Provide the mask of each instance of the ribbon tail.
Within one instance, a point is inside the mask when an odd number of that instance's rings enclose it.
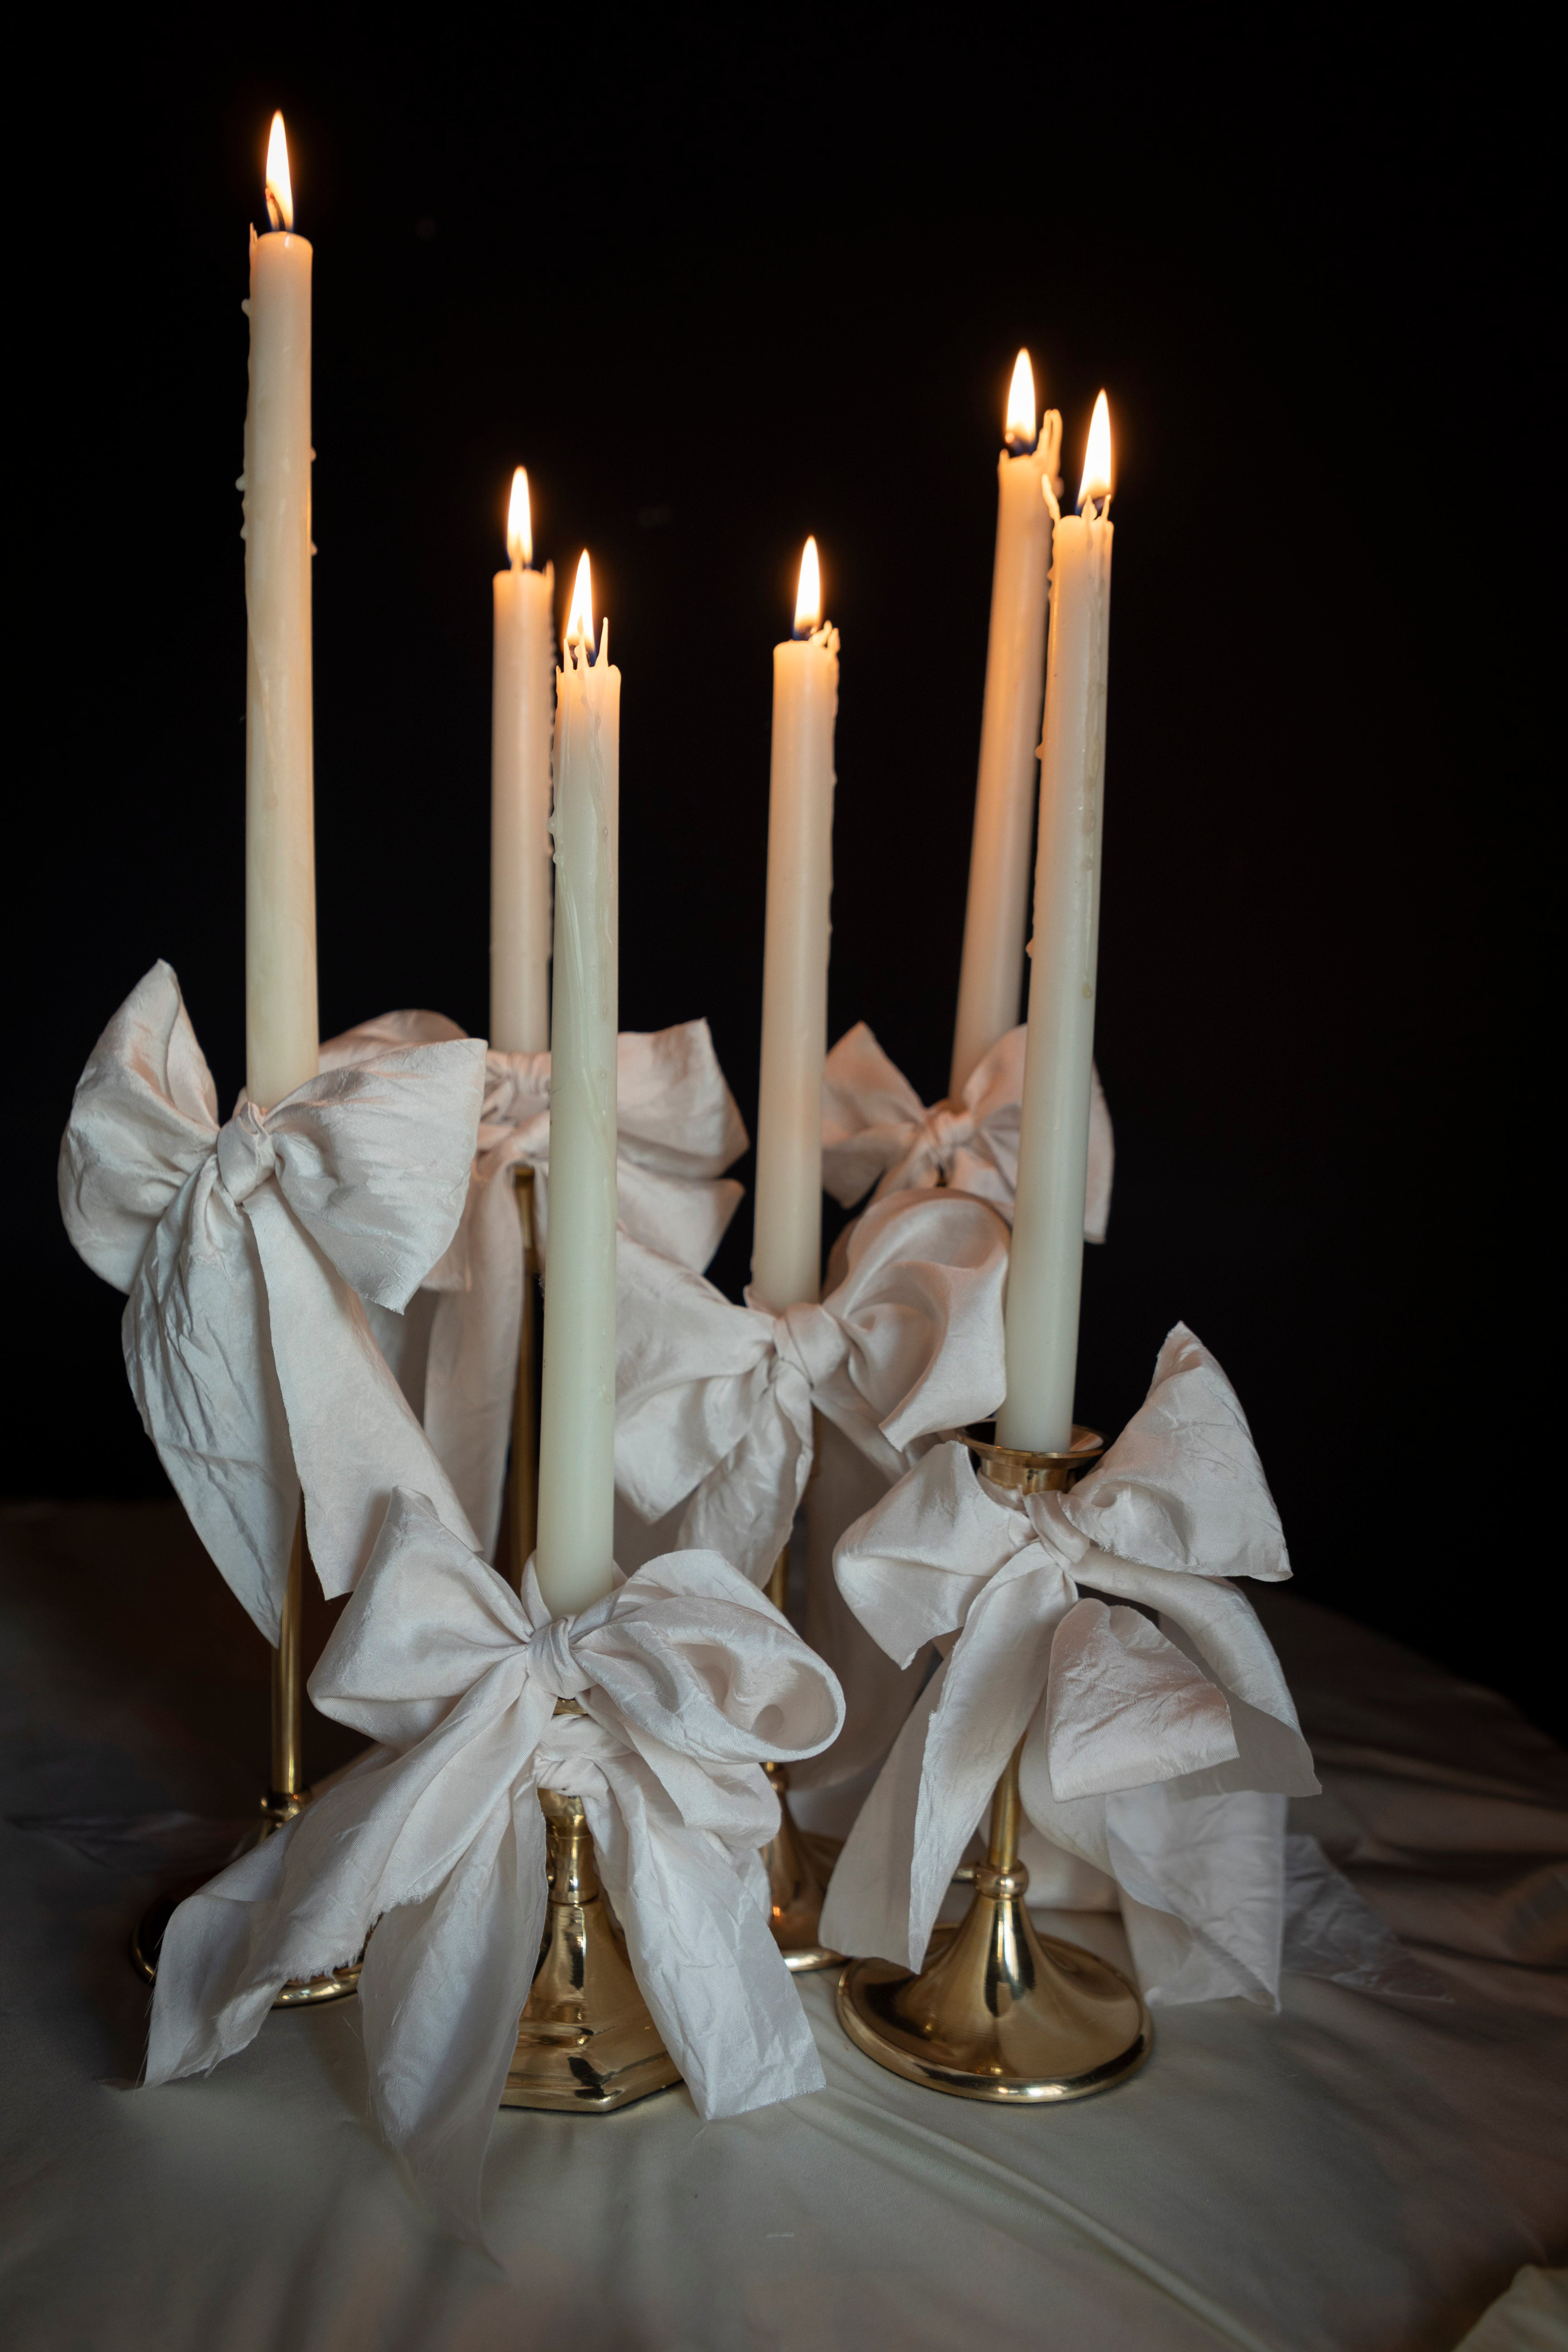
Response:
[[[260,1255],[267,1293],[272,1345],[294,1457],[305,1492],[310,1547],[324,1592],[331,1598],[351,1591],[370,1552],[395,1486],[426,1495],[443,1524],[470,1548],[479,1549],[463,1507],[372,1337],[362,1302],[291,1213],[275,1187],[263,1186],[244,1204]]]
[[[367,1948],[359,1997],[374,2115],[384,2138],[405,2158],[439,2220],[457,2235],[481,2246],[480,2187],[482,2166],[537,1959],[547,1900],[544,1825],[531,1778],[509,1790],[456,1866],[427,1896],[384,1913]]]
[[[477,1194],[468,1227],[470,1285],[467,1290],[443,1293],[436,1307],[426,1375],[424,1429],[477,1536],[479,1550],[492,1559],[500,1527],[523,1309],[524,1255],[520,1214],[509,1163],[474,1182]]]
[[[632,1969],[659,2032],[704,2120],[731,2116],[825,2087],[822,2066],[801,2002],[755,1893],[714,1834],[687,1829],[643,1759],[628,1752],[600,1760],[604,1791],[584,1785],[582,1794],[606,1890],[625,1932]]]
[[[144,2081],[148,2088],[212,2068],[247,2046],[261,2028],[282,1979],[267,1969],[264,1952],[269,1910],[282,1883],[289,1832],[268,1838],[176,1907],[164,1933],[155,1980]]]
[[[929,1803],[922,1809],[924,1756],[931,1716],[941,1698],[945,1665],[917,1700],[851,1830],[834,1869],[820,1919],[823,1944],[853,1956],[881,1958],[913,1969],[920,1969],[946,1879],[932,1902],[927,1895],[933,1874],[929,1866],[920,1872],[920,1894],[916,1890],[916,1857],[922,1828],[930,1840],[933,1830]],[[935,1831],[936,1843],[952,1849],[947,1880],[974,1824],[970,1819],[953,1839],[953,1825]]]

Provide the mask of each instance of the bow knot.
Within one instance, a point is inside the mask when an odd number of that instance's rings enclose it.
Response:
[[[525,1646],[530,1671],[554,1699],[575,1698],[592,1686],[593,1678],[584,1671],[574,1654],[571,1643],[572,1620],[552,1619],[534,1632]]]
[[[278,1148],[265,1123],[265,1113],[247,1100],[218,1133],[216,1148],[218,1179],[236,1206],[242,1205],[260,1186],[277,1172]]]
[[[794,1371],[809,1390],[823,1388],[843,1366],[849,1352],[849,1339],[842,1325],[817,1302],[806,1302],[793,1306],[773,1318],[773,1334],[776,1358],[775,1371]]]

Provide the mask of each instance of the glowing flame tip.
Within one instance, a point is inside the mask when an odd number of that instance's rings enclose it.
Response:
[[[1027,350],[1022,347],[1017,355],[1010,384],[1005,421],[1005,438],[1010,446],[1016,443],[1032,450],[1037,437],[1039,425],[1032,366]]]
[[[564,636],[566,646],[582,648],[591,658],[594,649],[594,633],[591,573],[588,552],[585,549],[580,557]]]
[[[510,490],[506,536],[509,557],[513,568],[525,568],[532,563],[532,546],[530,496],[526,470],[521,467],[515,469]]]
[[[276,111],[272,119],[266,162],[265,190],[268,211],[273,228],[288,231],[293,227],[293,206],[289,159],[284,121],[280,111]]]
[[[798,638],[805,636],[820,625],[822,614],[822,598],[818,551],[814,536],[809,536],[805,543],[801,562],[793,634]]]
[[[1097,398],[1090,424],[1083,474],[1078,502],[1080,512],[1090,500],[1109,500],[1113,488],[1112,448],[1108,403],[1105,392],[1101,390]]]

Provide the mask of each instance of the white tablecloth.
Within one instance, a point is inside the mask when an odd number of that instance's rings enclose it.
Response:
[[[4,2263],[0,2320],[10,2352],[425,2352],[567,2347],[593,2352],[948,2352],[957,2347],[1355,2352],[1455,2346],[1479,2323],[1486,2349],[1551,2342],[1563,2287],[1540,2273],[1568,2251],[1568,1988],[1559,1969],[1568,1918],[1568,1759],[1499,1700],[1290,1594],[1263,1596],[1328,1792],[1299,1811],[1452,1998],[1380,1998],[1292,1978],[1280,2017],[1236,2003],[1158,2012],[1153,2060],[1125,2087],[1060,2111],[1018,2114],[920,2092],[864,2060],[837,2028],[829,1976],[805,1985],[828,2079],[825,2093],[735,2121],[704,2126],[679,2089],[605,2118],[502,2113],[486,2174],[495,2264],[439,2235],[367,2128],[356,2004],[270,2019],[255,2046],[206,2081],[133,2093],[147,1996],[125,1959],[127,1932],[155,1883],[135,1868],[200,1844],[190,1819],[248,1811],[266,1760],[266,1655],[171,1506],[12,1508],[0,1529],[6,1724],[0,1782]],[[1052,1927],[1117,1957],[1121,1930],[1109,1918],[1055,1915]],[[316,1769],[344,1753],[324,1728]]]

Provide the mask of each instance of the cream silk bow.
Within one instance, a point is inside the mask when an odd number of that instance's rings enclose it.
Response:
[[[823,1085],[823,1179],[825,1189],[845,1206],[853,1206],[875,1185],[874,1198],[942,1184],[985,1198],[1011,1223],[1015,1195],[1026,1029],[1021,1025],[1005,1035],[977,1065],[957,1102],[924,1107],[909,1081],[884,1053],[868,1025],[861,1022],[838,1041],[827,1056]],[[1097,1071],[1092,1073],[1084,1238],[1103,1243],[1109,1219],[1114,1158],[1111,1122]]]
[[[839,1428],[890,1482],[908,1469],[921,1443],[939,1429],[994,1412],[1005,1389],[1002,1307],[1007,1259],[1007,1228],[987,1205],[963,1194],[903,1193],[873,1206],[849,1236],[847,1277],[824,1301],[773,1314],[753,1300],[739,1307],[697,1274],[622,1238],[617,1285],[616,1479],[625,1496],[646,1520],[658,1520],[687,1500],[678,1541],[717,1549],[761,1583],[787,1539],[812,1465],[814,1408]]]
[[[934,1639],[949,1653],[904,1727],[843,1852],[822,1917],[823,1940],[848,1953],[874,1953],[918,1969],[952,1875],[1015,1746],[1024,1740],[1019,1776],[1025,1816],[1047,1841],[1115,1879],[1135,1963],[1147,1997],[1172,2002],[1236,1993],[1271,2002],[1277,1996],[1283,1908],[1284,1797],[1318,1790],[1282,1671],[1253,1610],[1228,1579],[1283,1580],[1290,1573],[1281,1531],[1239,1402],[1216,1361],[1184,1326],[1164,1342],[1146,1402],[1099,1465],[1068,1492],[1020,1498],[978,1477],[963,1445],[943,1444],[839,1540],[835,1573],[848,1604],[885,1650],[902,1663]]]
[[[470,1190],[460,1232],[424,1286],[435,1294],[426,1351],[419,1352],[416,1321],[400,1324],[372,1310],[371,1324],[412,1400],[487,1555],[491,1557],[499,1531],[522,1311],[524,1267],[521,1224],[509,1171],[524,1164],[534,1169],[534,1229],[542,1253],[547,1241],[550,1055],[505,1054],[491,1047],[487,1055],[484,1100]],[[709,1264],[743,1190],[721,1173],[747,1147],[747,1134],[720,1067],[706,1022],[694,1021],[653,1034],[624,1033],[617,1041],[617,1196],[622,1229],[646,1245],[699,1271]],[[322,1045],[322,1067],[348,1066],[396,1045],[463,1034],[438,1013],[400,1012],[382,1016]]]
[[[99,1040],[77,1089],[58,1164],[61,1210],[72,1243],[92,1269],[129,1296],[121,1329],[128,1376],[146,1428],[202,1541],[261,1632],[275,1643],[302,1486],[311,1555],[329,1595],[353,1586],[393,1486],[403,1480],[431,1493],[448,1525],[467,1537],[468,1522],[372,1338],[361,1298],[399,1311],[452,1238],[463,1209],[483,1084],[483,1045],[462,1041],[388,1051],[353,1069],[321,1075],[265,1112],[247,1103],[220,1128],[214,1086],[169,965],[160,962],[140,982]]]
[[[152,2020],[147,2083],[207,2070],[253,2040],[279,1986],[366,1952],[358,1996],[375,2116],[449,2227],[477,2238],[481,2164],[540,1948],[547,1892],[541,1786],[580,1796],[639,1988],[703,2118],[724,2116],[823,2086],[823,2074],[798,1998],[771,1933],[759,1849],[779,1824],[762,1760],[810,1755],[837,1734],[843,1706],[834,1677],[748,1582],[714,1554],[689,1550],[654,1559],[578,1617],[550,1622],[530,1567],[522,1600],[444,1528],[422,1496],[395,1494],[373,1555],[310,1683],[316,1706],[380,1743],[296,1819],[178,1907],[163,1940]],[[583,1713],[555,1717],[559,1697],[575,1698]]]

